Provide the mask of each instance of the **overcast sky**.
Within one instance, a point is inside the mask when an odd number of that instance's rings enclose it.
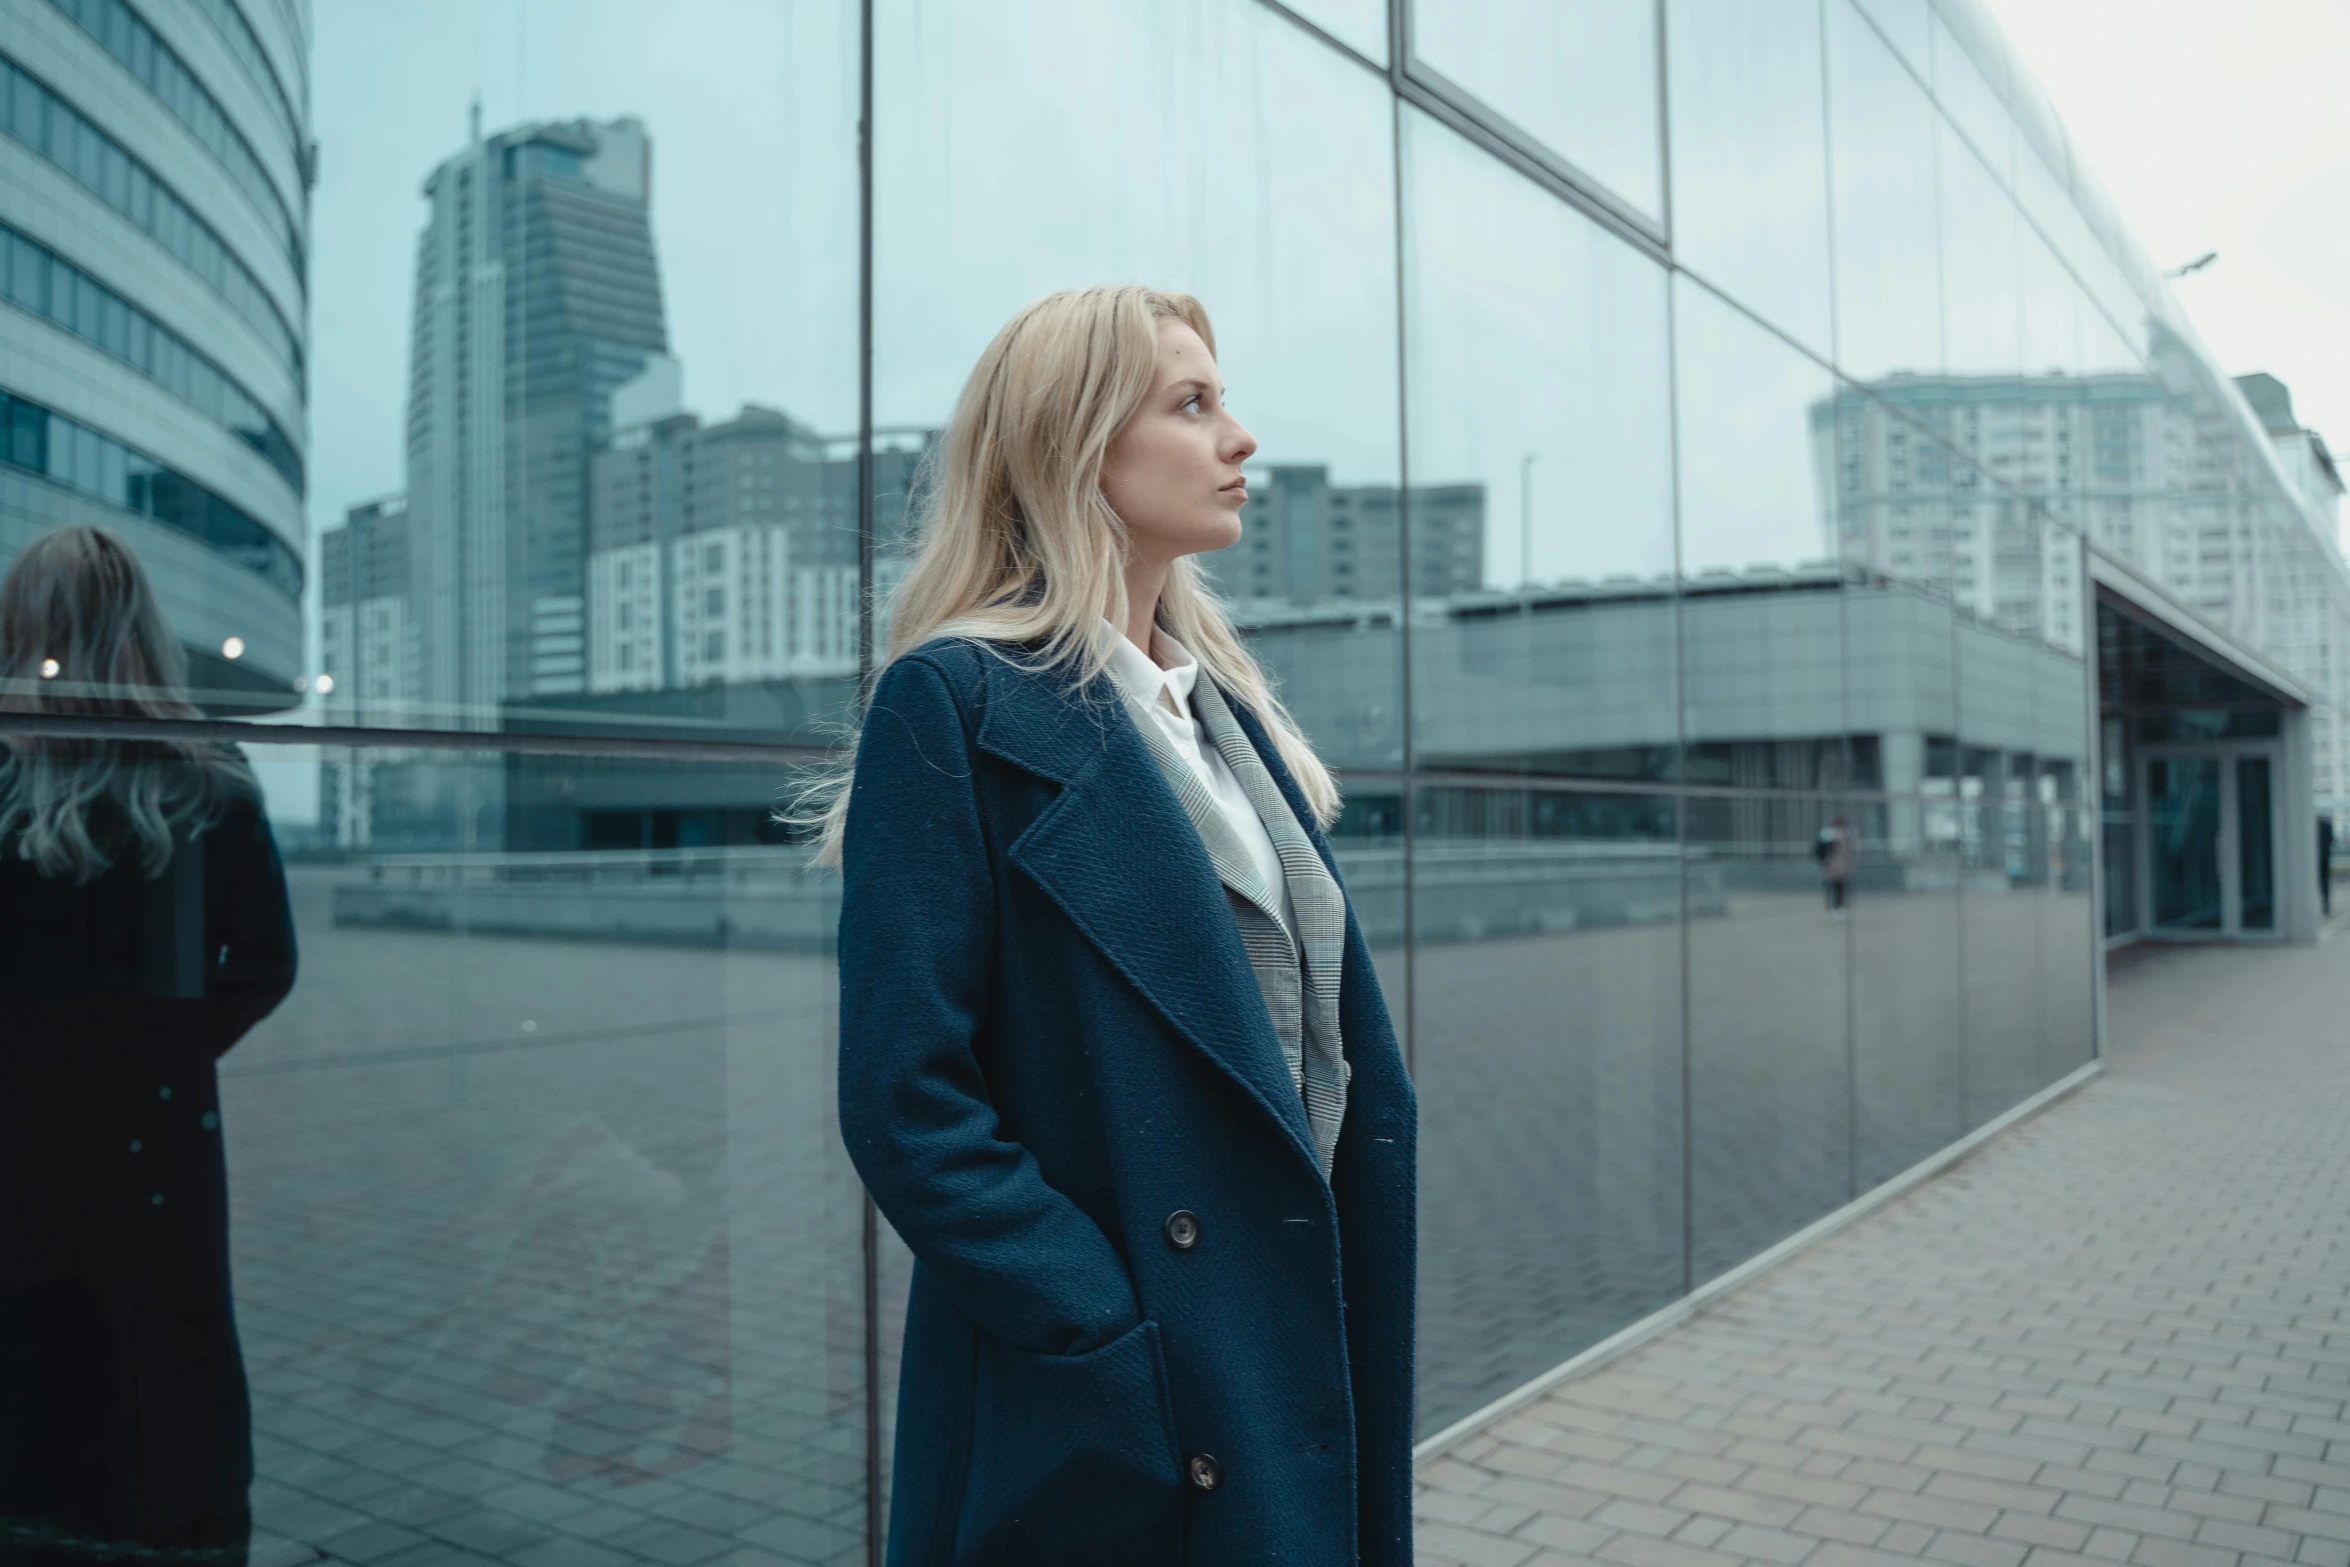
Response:
[[[2350,4],[2343,0],[1988,0],[1991,8],[2067,123],[2076,142],[2158,264],[2168,268],[2217,249],[2218,263],[2173,285],[2212,351],[2231,375],[2266,369],[2289,384],[2300,421],[2321,430],[2338,452],[2350,447],[2350,90]]]

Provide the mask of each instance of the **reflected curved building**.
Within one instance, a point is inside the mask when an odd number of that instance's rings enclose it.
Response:
[[[111,528],[142,555],[173,628],[188,650],[198,699],[212,712],[260,712],[293,704],[304,666],[303,623],[309,133],[307,9],[227,0],[5,0],[0,5],[0,508],[0,562],[47,529],[73,521]]]

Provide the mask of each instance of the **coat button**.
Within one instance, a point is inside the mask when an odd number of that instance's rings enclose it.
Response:
[[[1200,1237],[1200,1225],[1196,1215],[1187,1210],[1176,1210],[1165,1222],[1164,1230],[1168,1242],[1178,1250],[1189,1250],[1196,1245]]]
[[[1192,1455],[1187,1461],[1186,1468],[1189,1481],[1196,1488],[1202,1491],[1213,1491],[1219,1487],[1222,1478],[1220,1462],[1214,1457],[1205,1453]]]

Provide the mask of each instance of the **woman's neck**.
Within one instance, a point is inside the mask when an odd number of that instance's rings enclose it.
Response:
[[[1127,620],[1121,630],[1128,640],[1156,661],[1152,648],[1156,611],[1171,567],[1166,563],[1131,561],[1127,569]]]

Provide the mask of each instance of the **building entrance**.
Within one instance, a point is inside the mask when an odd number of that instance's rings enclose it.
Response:
[[[2278,836],[2274,825],[2275,784],[2282,762],[2274,747],[2149,747],[2140,754],[2147,829],[2139,885],[2146,889],[2141,928],[2151,935],[2171,937],[2259,937],[2277,934]]]
[[[2104,921],[2107,941],[2309,939],[2316,932],[2315,821],[2306,707],[2271,676],[2259,675],[2214,647],[2101,590],[2099,605]]]

